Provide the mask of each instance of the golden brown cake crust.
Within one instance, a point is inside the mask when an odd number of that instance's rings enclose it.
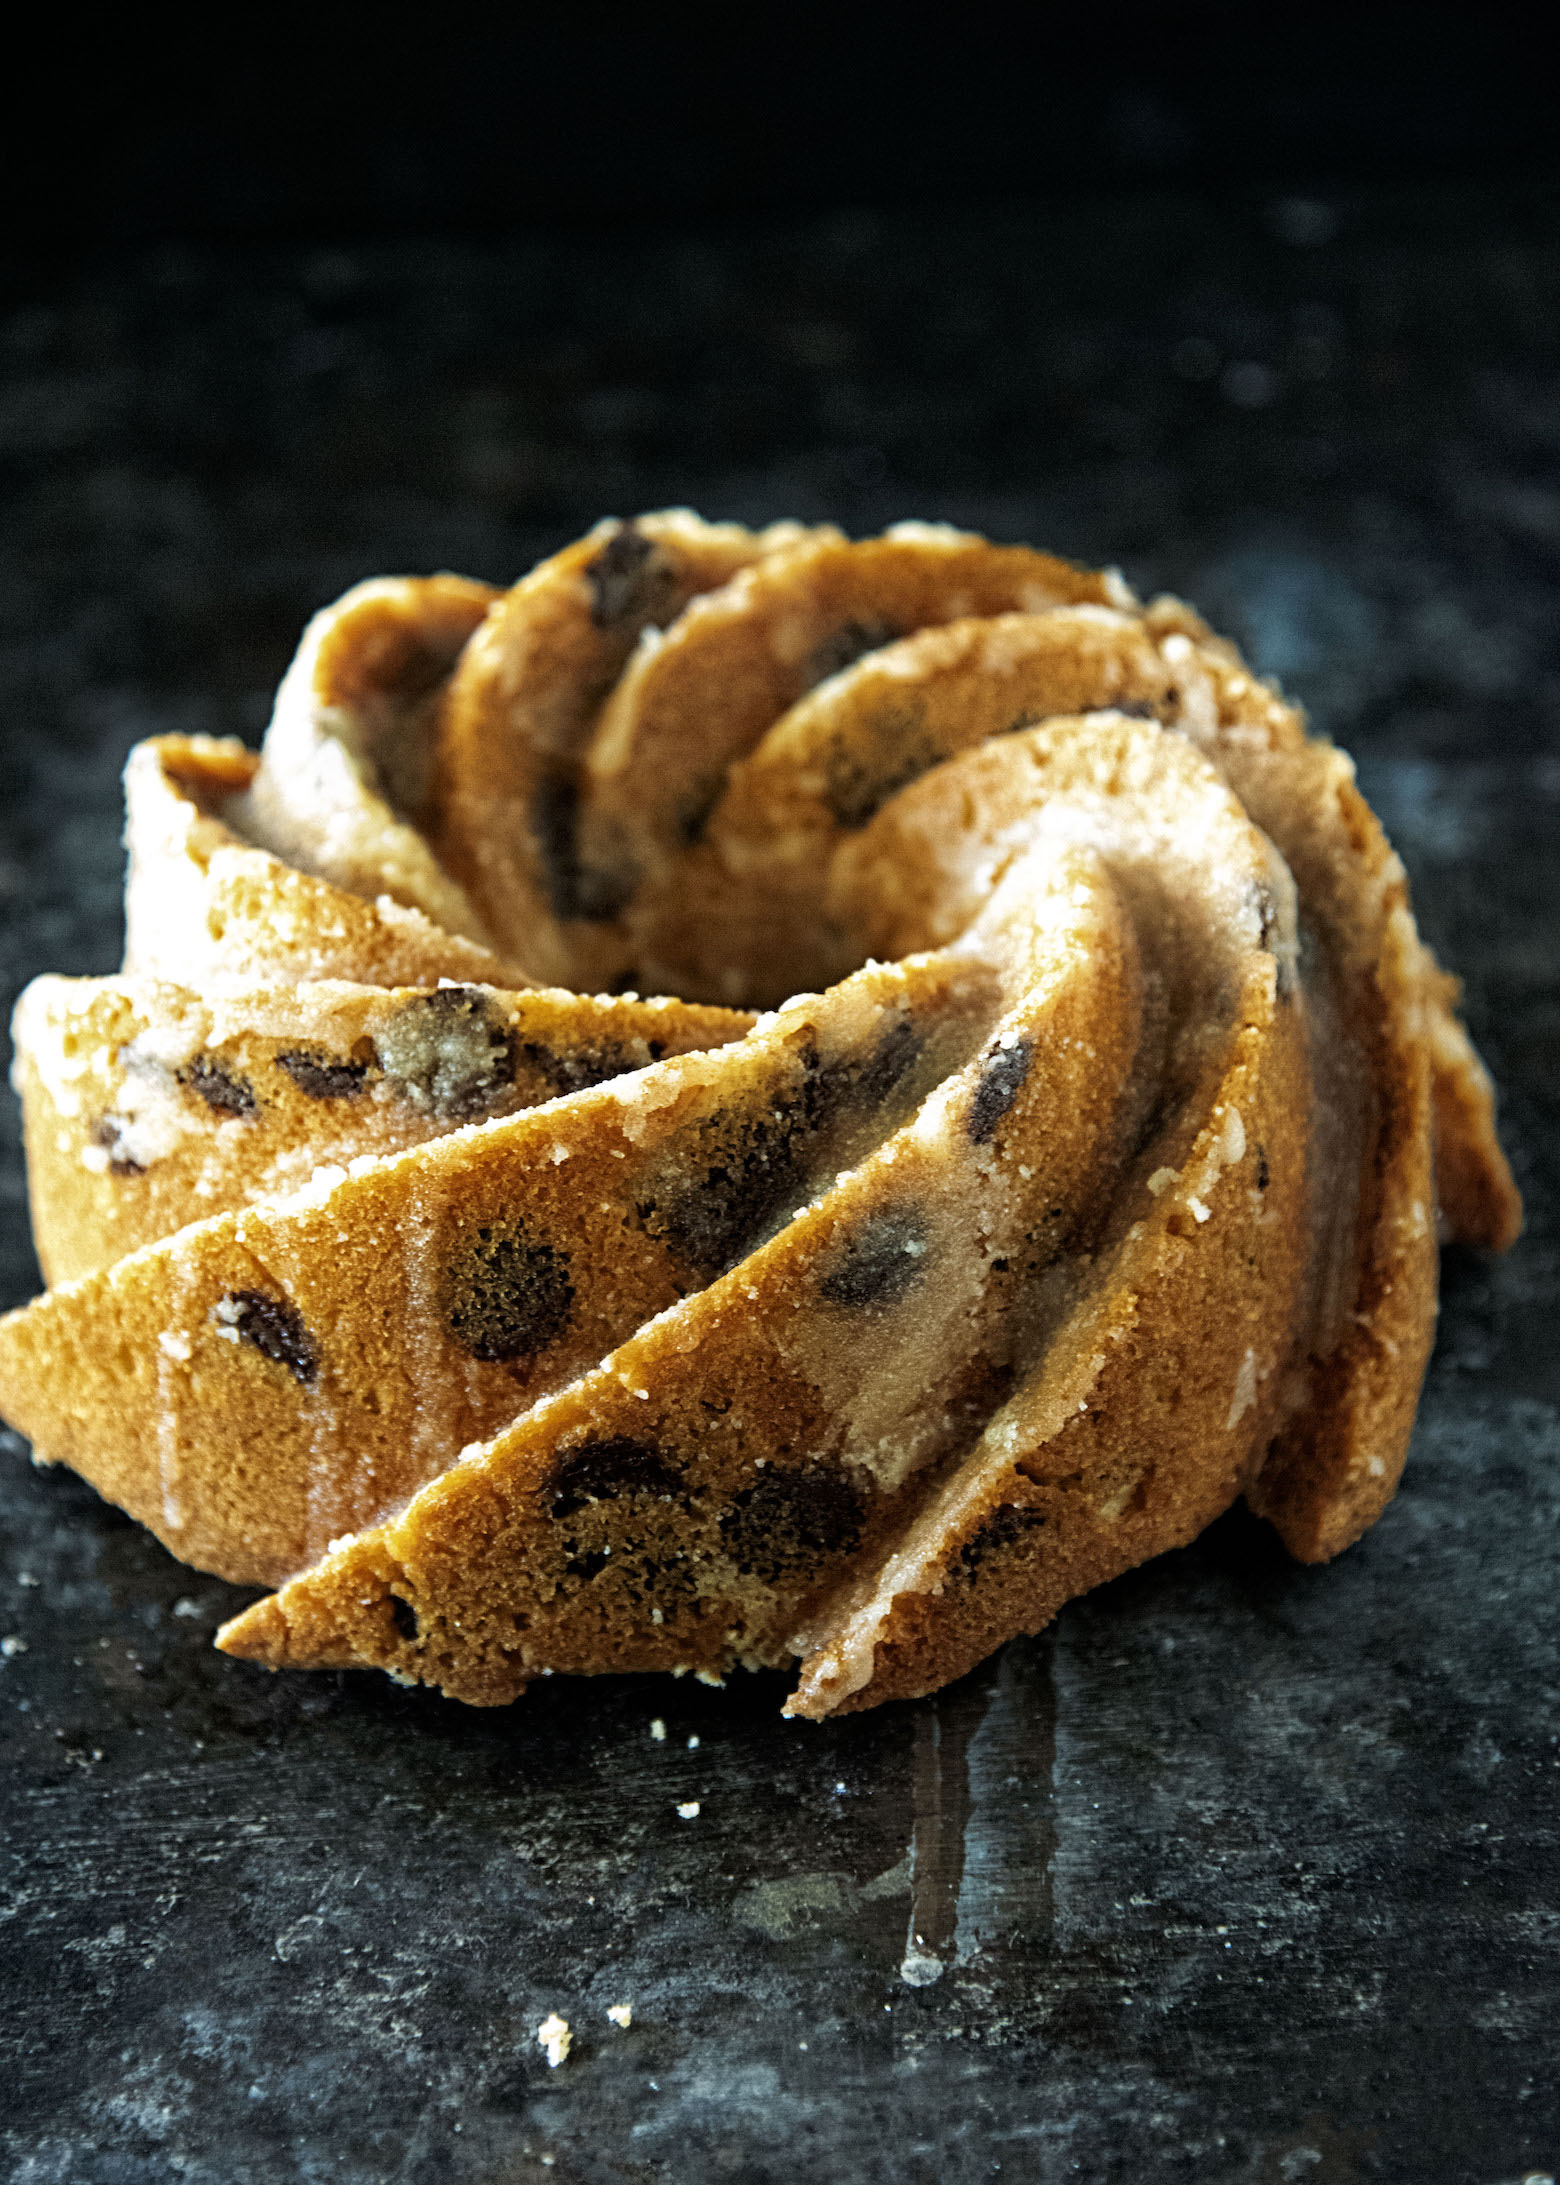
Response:
[[[1117,578],[933,526],[870,541],[785,524],[755,533],[673,511],[600,527],[503,594],[456,578],[374,580],[311,623],[258,759],[234,743],[164,737],[131,755],[126,972],[30,988],[15,1023],[36,1235],[54,1289],[0,1324],[0,1404],[46,1458],[70,1463],[197,1565],[279,1589],[222,1631],[224,1648],[270,1666],[377,1666],[479,1705],[509,1701],[538,1673],[802,1664],[791,1712],[819,1717],[934,1689],[1081,1591],[1194,1534],[1242,1494],[1307,1561],[1336,1554],[1381,1513],[1400,1475],[1434,1323],[1437,1227],[1488,1248],[1511,1242],[1521,1209],[1493,1131],[1493,1094],[1350,765],[1178,600],[1140,607]]]
[[[481,986],[377,987],[338,981],[200,991],[162,981],[122,977],[99,980],[39,979],[19,1003],[14,1029],[33,1222],[46,1278],[55,1285],[108,1268],[125,1255],[208,1217],[310,1186],[319,1171],[406,1150],[466,1125],[520,1112],[676,1055],[727,1044],[750,1028],[746,1014],[674,1001],[584,996],[540,987],[516,993]]]

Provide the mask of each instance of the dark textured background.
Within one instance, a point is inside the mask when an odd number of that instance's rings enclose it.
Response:
[[[7,997],[35,972],[110,969],[119,949],[118,769],[132,739],[166,729],[258,732],[307,613],[369,572],[449,566],[503,582],[602,513],[687,501],[713,517],[952,518],[1185,590],[1355,751],[1497,1076],[1531,1228],[1506,1262],[1448,1257],[1441,1334],[1405,1488],[1379,1528],[1332,1568],[1302,1571],[1245,1517],[1087,1599],[937,1700],[821,1728],[777,1719],[782,1683],[542,1685],[510,1712],[481,1715],[363,1678],[267,1678],[208,1649],[236,1593],[184,1569],[78,1483],[0,1450],[1,2141],[16,2185],[737,2181],[1188,2180],[1200,2185],[1504,2185],[1560,2162],[1560,1471],[1556,1248],[1560,789],[1560,245],[1553,188],[1512,173],[1356,173],[1242,189],[1174,148],[1210,116],[1129,84],[1102,124],[1168,181],[1036,195],[829,209],[689,206],[661,227],[414,234],[386,213],[345,244],[291,234],[311,216],[189,212],[178,242],[132,172],[104,236],[46,235],[0,323],[0,898]],[[15,1122],[6,1104],[0,1232],[5,1303],[33,1288]],[[550,2073],[533,2036],[553,2009],[575,2027],[572,2057]]]

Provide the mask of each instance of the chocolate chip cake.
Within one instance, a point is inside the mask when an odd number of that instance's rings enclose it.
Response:
[[[480,1705],[510,1701],[539,1673],[801,1665],[789,1711],[818,1717],[936,1688],[1080,1592],[1195,1534],[1242,1495],[1305,1561],[1335,1555],[1380,1515],[1400,1475],[1434,1323],[1437,1231],[1500,1250],[1521,1224],[1485,1074],[1410,913],[1404,874],[1340,754],[1177,600],[1140,605],[1120,579],[932,525],[853,543],[829,527],[710,525],[677,510],[599,527],[504,593],[451,576],[366,583],[310,625],[258,757],[235,742],[165,736],[131,754],[126,966],[116,978],[35,981],[14,1027],[43,1296],[0,1323],[0,1407],[47,1461],[65,1461],[199,1568],[276,1589],[222,1630],[219,1645],[266,1666],[376,1666]]]

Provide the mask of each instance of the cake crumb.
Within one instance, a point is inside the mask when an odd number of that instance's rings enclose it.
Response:
[[[536,2038],[546,2053],[549,2068],[556,2069],[565,2060],[570,2050],[572,2035],[568,2021],[553,2012],[538,2026]]]
[[[699,1801],[695,1800],[681,1803],[676,1807],[680,1818],[688,1820],[698,1817],[701,1809]]]
[[[608,2007],[607,2014],[610,2021],[622,2028],[629,2028],[632,2020],[632,2006],[626,2003],[620,2003]]]
[[[666,1723],[663,1718],[653,1718],[650,1725],[650,1735],[655,1742],[664,1742],[667,1735]]]

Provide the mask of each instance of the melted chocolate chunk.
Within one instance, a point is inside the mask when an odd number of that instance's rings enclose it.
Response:
[[[805,687],[809,689],[849,667],[866,655],[895,640],[903,633],[882,620],[852,620],[842,624],[815,648],[808,663],[808,679]]]
[[[1011,1045],[997,1049],[985,1058],[971,1103],[966,1127],[970,1139],[978,1145],[991,1139],[1001,1118],[1012,1106],[1028,1072],[1034,1045],[1029,1038],[1019,1038]]]
[[[881,1106],[921,1052],[921,1035],[906,1019],[892,1021],[866,1063],[853,1058],[823,1063],[814,1047],[800,1058],[800,1076],[754,1114],[729,1113],[705,1120],[674,1148],[651,1196],[637,1203],[637,1212],[651,1234],[662,1237],[687,1270],[707,1282],[729,1269],[785,1216],[806,1201],[830,1140],[846,1117]]]
[[[109,1158],[108,1166],[111,1174],[121,1178],[145,1174],[145,1166],[125,1151],[125,1134],[132,1129],[132,1118],[109,1112],[99,1117],[91,1133],[91,1143],[107,1151]]]
[[[578,918],[585,922],[607,922],[617,917],[632,897],[638,884],[638,874],[628,871],[613,872],[581,866],[578,877]]]
[[[492,1362],[526,1361],[540,1354],[568,1328],[573,1314],[574,1293],[567,1256],[552,1245],[532,1240],[522,1229],[482,1226],[448,1270],[446,1317],[451,1334],[474,1358]]]
[[[551,772],[540,779],[532,799],[532,831],[541,860],[550,904],[555,916],[564,919],[578,917],[579,873],[577,838],[579,801],[578,786],[571,776]]]
[[[593,1502],[614,1500],[627,1495],[650,1494],[664,1499],[677,1493],[682,1483],[682,1470],[655,1445],[629,1437],[614,1437],[588,1443],[569,1452],[553,1472],[550,1482],[552,1516],[556,1519],[567,1517]]]
[[[701,1128],[700,1138],[725,1140],[720,1159],[704,1166],[694,1144],[686,1173],[673,1167],[654,1197],[640,1203],[637,1210],[650,1232],[663,1237],[676,1258],[692,1273],[709,1282],[736,1263],[781,1212],[797,1205],[805,1194],[802,1155],[813,1131],[808,1098],[809,1086],[799,1098],[775,1103],[773,1109],[739,1122],[727,1116]]]
[[[638,879],[632,873],[612,874],[582,866],[578,851],[579,788],[572,776],[557,771],[541,779],[532,801],[532,830],[539,851],[550,905],[558,919],[601,923],[615,917],[632,895]]]
[[[389,1597],[390,1610],[392,1621],[399,1636],[408,1643],[415,1643],[419,1636],[419,1620],[415,1609],[411,1603],[401,1596],[392,1592]]]
[[[919,778],[945,755],[929,746],[912,743],[876,763],[840,740],[831,747],[825,760],[823,801],[840,827],[854,832],[865,826],[894,794]]]
[[[808,1131],[815,1133],[831,1131],[847,1118],[874,1117],[886,1127],[892,1119],[891,1101],[924,1051],[925,1037],[908,1016],[893,1019],[868,1057],[851,1056],[824,1062],[814,1053],[807,1061],[808,1074],[803,1097]]]
[[[518,1060],[536,1070],[555,1095],[568,1094],[600,1084],[640,1066],[624,1048],[606,1041],[594,1048],[583,1048],[562,1054],[535,1042],[522,1042],[517,1050]]]
[[[828,1302],[855,1308],[883,1308],[901,1299],[922,1280],[927,1270],[926,1225],[921,1213],[912,1208],[896,1208],[873,1215],[847,1243],[820,1284],[820,1295]]]
[[[232,1073],[215,1056],[200,1054],[178,1072],[179,1082],[194,1092],[215,1112],[235,1117],[250,1117],[256,1112],[256,1102],[252,1087],[245,1079]]]
[[[273,1361],[286,1367],[301,1385],[313,1382],[319,1361],[315,1345],[300,1311],[290,1301],[250,1289],[227,1292],[214,1310],[218,1322],[235,1330],[239,1340]]]
[[[676,569],[664,550],[631,522],[620,525],[585,569],[585,576],[592,595],[591,619],[598,628],[614,631],[660,620],[674,603],[676,590]]]
[[[1264,1191],[1268,1188],[1270,1180],[1270,1167],[1265,1148],[1259,1145],[1257,1149],[1257,1167],[1256,1182],[1258,1191]]]
[[[488,1110],[514,1082],[515,1035],[491,1017],[489,998],[478,988],[451,986],[437,989],[404,1006],[375,1034],[375,1049],[386,1074],[414,1099],[449,1118],[471,1118]]]
[[[816,1469],[803,1472],[765,1468],[753,1486],[737,1495],[720,1523],[727,1551],[740,1572],[773,1581],[789,1566],[812,1555],[849,1553],[860,1542],[864,1504],[854,1486],[838,1472]]]
[[[872,1055],[861,1069],[856,1082],[856,1092],[864,1105],[875,1108],[888,1099],[921,1056],[925,1042],[921,1032],[909,1017],[899,1017],[891,1024],[881,1037]]]
[[[682,801],[676,821],[677,836],[683,847],[694,848],[703,840],[709,821],[725,787],[725,777],[721,775],[697,785]]]
[[[296,1050],[276,1055],[276,1063],[309,1099],[324,1101],[355,1097],[364,1090],[368,1069],[368,1063],[334,1059],[318,1051]]]
[[[961,1548],[959,1558],[962,1569],[972,1577],[989,1556],[1011,1546],[1047,1522],[1045,1513],[1030,1504],[1003,1504]]]

